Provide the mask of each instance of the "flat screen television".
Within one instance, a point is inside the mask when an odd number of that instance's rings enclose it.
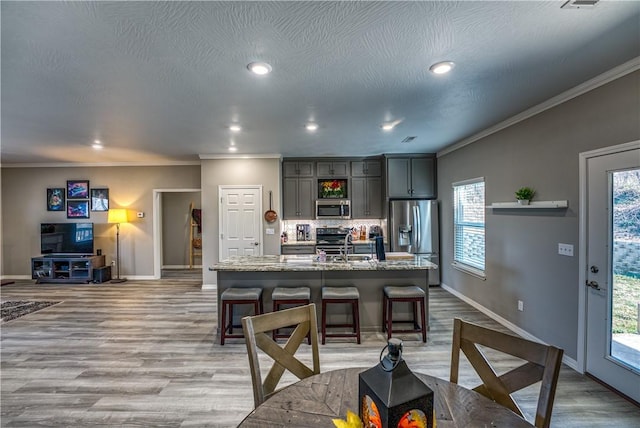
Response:
[[[41,253],[55,255],[93,255],[94,251],[94,223],[41,223]]]

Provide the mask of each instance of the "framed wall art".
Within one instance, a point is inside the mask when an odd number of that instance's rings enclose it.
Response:
[[[47,188],[47,211],[57,211],[64,212],[65,208],[65,188]]]
[[[102,212],[108,211],[109,207],[109,189],[105,188],[93,188],[90,190],[91,198],[91,211]]]
[[[85,201],[77,200],[67,200],[67,218],[90,218],[89,209],[89,200],[83,200]]]
[[[67,199],[89,199],[89,180],[67,180]]]

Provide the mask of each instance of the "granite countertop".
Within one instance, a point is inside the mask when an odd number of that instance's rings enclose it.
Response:
[[[268,255],[264,256],[239,256],[230,258],[214,265],[208,270],[217,271],[254,272],[259,271],[365,271],[398,270],[422,270],[437,269],[438,266],[430,262],[427,258],[416,256],[412,259],[406,260],[388,260],[381,262],[374,260],[365,260],[364,257],[352,256],[349,262],[338,261],[321,263],[316,261],[316,256],[307,255],[280,256],[276,255]]]

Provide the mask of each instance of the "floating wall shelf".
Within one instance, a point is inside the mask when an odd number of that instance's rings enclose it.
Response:
[[[533,201],[528,205],[522,205],[517,202],[499,202],[493,203],[485,208],[496,209],[560,209],[568,207],[568,200],[559,200],[557,201]]]

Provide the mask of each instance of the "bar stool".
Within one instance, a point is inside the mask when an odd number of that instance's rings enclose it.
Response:
[[[355,337],[357,340],[357,345],[361,343],[359,316],[359,293],[357,287],[322,287],[322,318],[321,322],[322,344],[325,344],[326,337]],[[336,324],[328,324],[326,317],[327,304],[337,304],[344,303],[351,304],[352,314],[352,323]],[[354,333],[326,333],[327,327],[352,327]]]
[[[233,325],[233,313],[234,305],[253,305],[254,314],[258,315],[263,312],[262,292],[262,288],[245,288],[231,287],[222,292],[220,299],[222,308],[220,333],[220,344],[224,345],[226,338],[243,338],[244,334],[233,334],[233,327],[242,329],[241,324]]]
[[[298,306],[310,304],[310,299],[311,291],[309,287],[277,287],[272,291],[273,312],[280,310],[280,305],[293,305]],[[275,329],[272,333],[273,340],[275,341],[279,338],[285,338],[289,337],[289,334],[278,333],[279,329]],[[308,343],[311,344],[311,336],[308,334]]]
[[[387,330],[387,339],[391,338],[393,331],[392,326],[393,322],[393,316],[392,307],[394,302],[408,302],[412,303],[413,311],[413,320],[394,321],[397,323],[404,323],[413,324],[413,329],[409,329],[395,330],[396,333],[422,333],[422,341],[426,343],[426,313],[425,300],[426,294],[424,290],[417,286],[385,286],[383,296],[383,332]],[[421,324],[418,324],[417,308],[417,304],[421,304]]]

